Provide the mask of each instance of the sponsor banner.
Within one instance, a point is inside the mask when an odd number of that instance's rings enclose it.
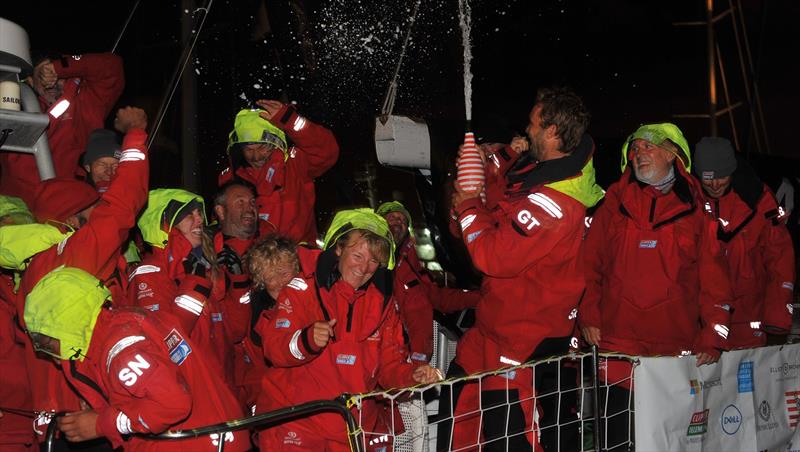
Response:
[[[682,451],[761,450],[794,450],[800,447],[800,435],[795,438],[795,428],[800,422],[800,343],[789,345],[725,352],[718,363],[697,367],[694,356],[678,357],[640,358],[640,364],[634,369],[635,391],[635,434],[637,450]]]

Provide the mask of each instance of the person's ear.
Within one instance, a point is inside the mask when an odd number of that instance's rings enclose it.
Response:
[[[224,221],[225,217],[225,210],[223,206],[219,205],[215,206],[214,207],[214,212],[219,221]]]

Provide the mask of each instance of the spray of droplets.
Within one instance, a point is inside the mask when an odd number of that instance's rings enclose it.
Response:
[[[466,119],[469,122],[472,118],[472,78],[471,65],[472,55],[470,38],[471,28],[471,9],[468,0],[459,0],[459,22],[462,34],[463,52],[464,91]]]

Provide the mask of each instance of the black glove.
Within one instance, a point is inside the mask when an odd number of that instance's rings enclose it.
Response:
[[[217,264],[225,267],[230,274],[237,275],[241,275],[244,273],[241,259],[233,249],[226,245],[225,245],[221,251],[217,255]]]
[[[188,275],[194,275],[202,278],[206,278],[207,274],[207,270],[211,267],[203,257],[199,258],[194,254],[190,253],[183,261],[184,272]]]

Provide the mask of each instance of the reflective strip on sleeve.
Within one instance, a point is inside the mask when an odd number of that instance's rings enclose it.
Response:
[[[559,219],[563,217],[562,211],[559,205],[546,195],[537,192],[529,195],[528,196],[529,201],[534,204],[542,208],[546,212],[553,217]]]
[[[727,339],[729,331],[729,328],[726,326],[718,324],[714,324],[714,329],[717,333],[717,334],[725,339]]]
[[[175,303],[180,307],[194,314],[199,316],[201,314],[204,304],[190,296],[183,294],[175,298]]]
[[[134,148],[123,151],[119,162],[132,161],[141,161],[146,160],[146,155],[142,152]]]
[[[298,340],[303,331],[304,330],[297,330],[293,335],[290,341],[289,346],[290,352],[292,356],[299,360],[305,360],[305,357],[300,350],[298,344]]]
[[[160,267],[152,265],[140,265],[133,271],[129,277],[129,281],[133,279],[136,275],[143,274],[151,273],[160,272]]]
[[[516,366],[521,364],[520,362],[506,357],[504,356],[500,356],[500,362],[504,364],[512,365]]]
[[[301,278],[293,278],[287,285],[290,287],[294,288],[296,290],[305,291],[308,287],[307,283]]]
[[[131,422],[128,416],[121,412],[117,415],[116,422],[116,426],[119,433],[123,435],[132,434],[133,432],[131,425]]]
[[[301,116],[298,115],[295,120],[293,126],[293,130],[297,132],[304,128],[306,124],[306,119]]]
[[[466,230],[474,221],[476,219],[476,215],[475,214],[471,214],[464,217],[464,218],[460,220],[460,224],[462,232]]]
[[[70,107],[70,103],[67,99],[62,99],[62,100],[58,102],[50,108],[49,112],[54,118],[58,118]]]
[[[128,336],[119,340],[110,350],[107,356],[107,371],[109,371],[111,362],[119,353],[129,346],[141,341],[146,338],[143,336]]]

